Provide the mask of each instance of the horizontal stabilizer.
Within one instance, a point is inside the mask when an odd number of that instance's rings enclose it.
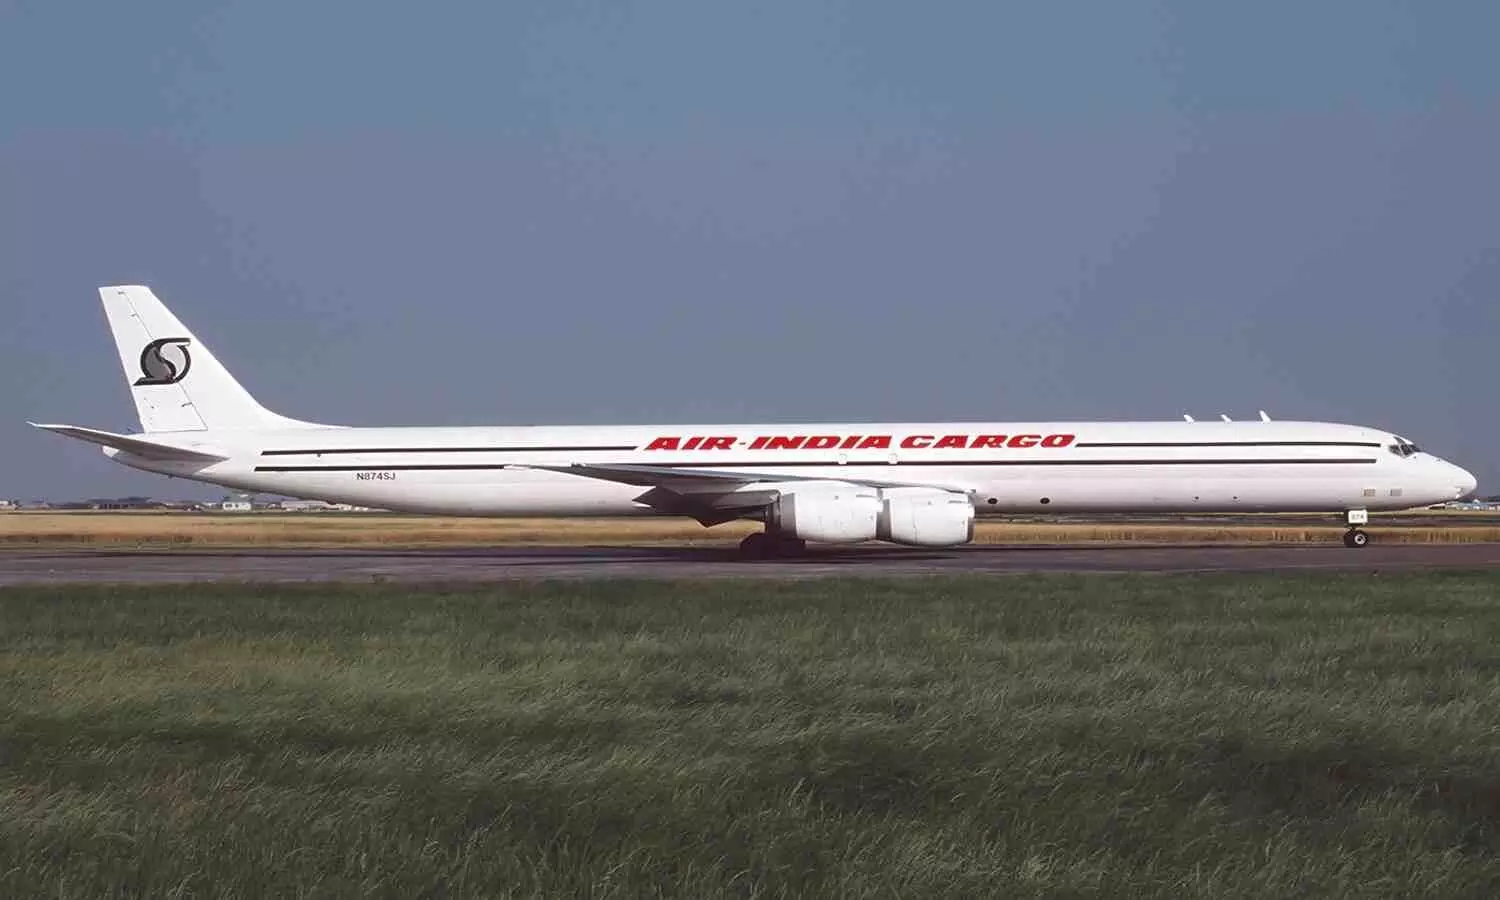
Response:
[[[138,437],[115,434],[110,432],[70,425],[28,423],[38,428],[124,452],[146,459],[166,461],[212,463],[224,460],[228,456],[192,449],[182,448]]]

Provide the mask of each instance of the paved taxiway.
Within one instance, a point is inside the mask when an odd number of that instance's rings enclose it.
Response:
[[[56,583],[160,583],[214,581],[299,581],[380,580],[418,582],[566,578],[642,577],[646,578],[887,576],[974,573],[999,575],[1032,572],[1253,572],[1339,570],[1362,571],[1407,571],[1431,569],[1500,569],[1500,544],[1374,544],[1358,551],[1334,545],[1221,546],[973,546],[937,551],[880,548],[818,549],[799,559],[758,562],[738,561],[730,548],[511,547],[476,549],[364,550],[77,550],[0,552],[0,585]]]

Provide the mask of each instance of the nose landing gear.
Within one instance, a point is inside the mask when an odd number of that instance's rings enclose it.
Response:
[[[1346,512],[1346,523],[1348,527],[1343,538],[1345,546],[1351,548],[1363,548],[1370,542],[1370,535],[1359,527],[1368,523],[1368,511],[1363,509],[1353,509]]]

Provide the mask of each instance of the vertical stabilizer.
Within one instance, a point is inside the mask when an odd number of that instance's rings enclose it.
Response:
[[[109,286],[98,289],[144,432],[158,432],[297,427],[311,424],[282,417],[262,407],[149,289],[143,286]]]

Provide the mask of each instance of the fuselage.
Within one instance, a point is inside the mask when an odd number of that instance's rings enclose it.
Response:
[[[659,516],[663,510],[642,499],[648,488],[531,466],[642,465],[692,472],[728,471],[800,479],[854,480],[875,484],[930,486],[967,494],[980,515],[1141,511],[1184,512],[1284,511],[1301,512],[1401,509],[1455,499],[1474,489],[1472,475],[1388,432],[1369,427],[1317,422],[1248,421],[1244,422],[1097,422],[708,425],[573,427],[332,427],[154,433],[153,440],[189,448],[209,448],[229,458],[210,465],[142,459],[118,450],[106,450],[118,463],[238,489],[421,513],[492,516]]]

